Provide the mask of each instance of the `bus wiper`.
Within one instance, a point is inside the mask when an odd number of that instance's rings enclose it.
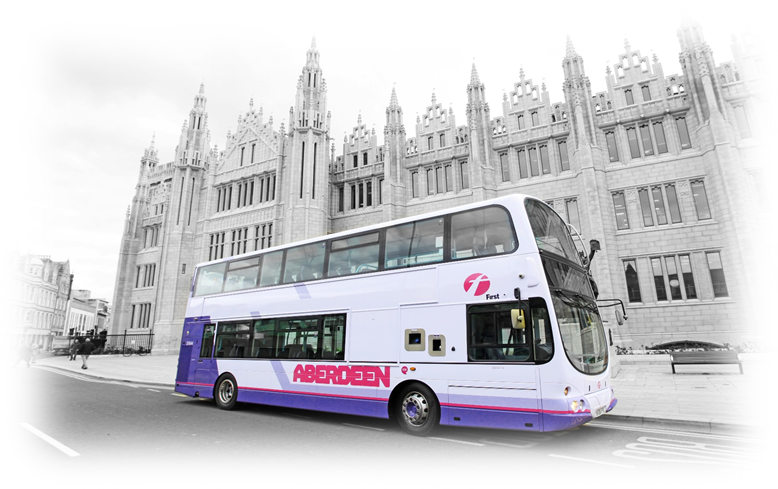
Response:
[[[583,307],[591,311],[599,314],[596,308],[596,306],[592,306],[590,302],[584,297],[580,294],[576,293],[571,295],[561,289],[555,289],[554,292],[558,294],[560,297],[564,297],[569,305],[573,305],[579,307]]]

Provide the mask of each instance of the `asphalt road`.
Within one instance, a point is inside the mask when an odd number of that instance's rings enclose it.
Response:
[[[42,367],[21,367],[15,367],[10,375],[12,398],[6,431],[11,449],[4,458],[12,472],[28,476],[47,485],[83,487],[85,481],[103,481],[114,487],[148,486],[149,482],[186,483],[271,487],[511,487],[542,483],[552,487],[644,487],[678,487],[708,482],[711,488],[751,480],[750,487],[759,487],[759,474],[765,467],[766,456],[756,439],[740,436],[708,435],[677,431],[653,430],[595,422],[574,430],[554,433],[529,433],[494,430],[442,427],[427,439],[406,435],[393,421],[254,405],[240,405],[236,411],[219,411],[211,401],[183,396],[168,389],[134,384],[102,381]]]

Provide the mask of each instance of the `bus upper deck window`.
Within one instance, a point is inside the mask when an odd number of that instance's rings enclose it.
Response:
[[[516,248],[516,241],[509,215],[504,208],[494,206],[483,209],[463,212],[452,216],[451,237],[451,256],[453,260],[513,252]]]

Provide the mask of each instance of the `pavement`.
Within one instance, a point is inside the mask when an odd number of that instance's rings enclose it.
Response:
[[[743,364],[744,374],[740,374],[738,365],[685,365],[676,367],[677,374],[672,374],[669,355],[620,355],[616,358],[621,367],[611,382],[618,400],[617,406],[609,413],[597,419],[598,424],[602,422],[653,428],[686,430],[693,432],[738,435],[758,435],[757,416],[752,416],[749,411],[758,405],[757,393],[760,386],[770,386],[768,379],[762,377],[767,370],[767,355],[760,353],[739,354]],[[54,356],[44,354],[39,357],[33,366],[72,372],[100,379],[173,388],[178,364],[178,355],[150,354],[145,356],[91,355],[87,370],[81,369],[81,360],[69,361],[66,355]],[[24,368],[22,364],[13,368]]]

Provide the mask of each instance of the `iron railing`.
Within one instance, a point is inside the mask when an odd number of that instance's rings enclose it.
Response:
[[[131,349],[137,352],[140,349],[149,354],[152,350],[154,333],[124,333],[124,334],[108,335],[93,335],[89,336],[81,335],[73,336],[69,337],[68,352],[75,341],[83,343],[87,337],[96,347],[92,354],[123,354],[127,349]]]

